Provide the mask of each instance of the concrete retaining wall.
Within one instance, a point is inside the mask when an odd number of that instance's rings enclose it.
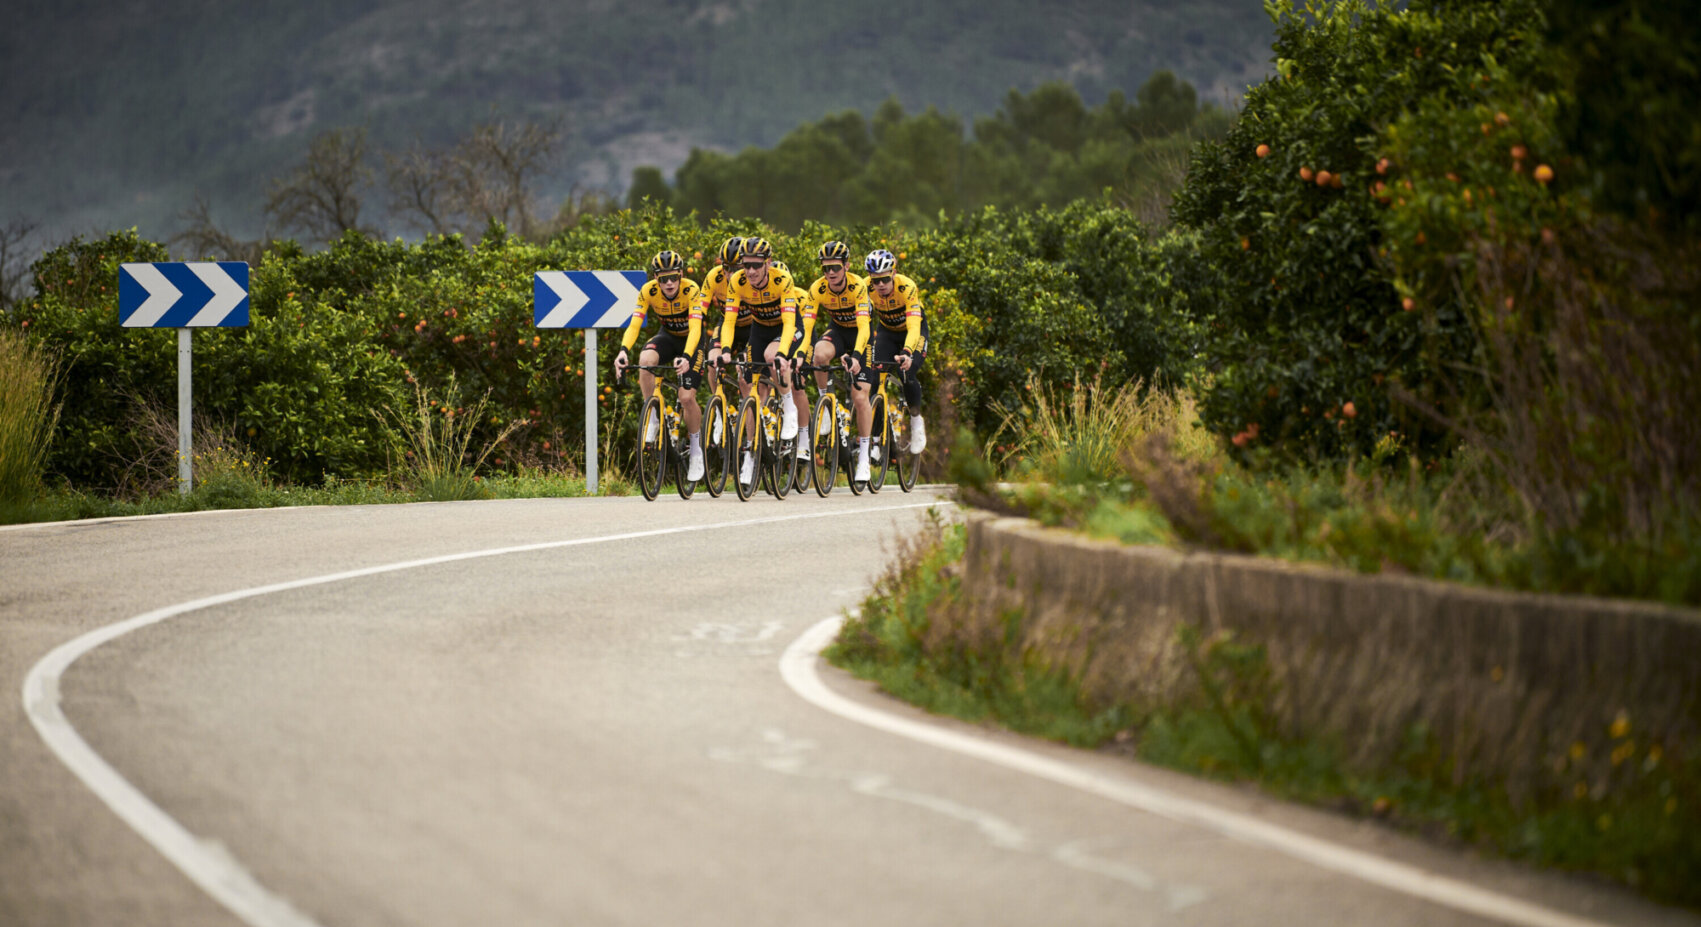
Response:
[[[1096,702],[1167,705],[1197,685],[1175,631],[1181,623],[1265,645],[1279,695],[1276,716],[1290,733],[1337,735],[1361,763],[1375,767],[1393,759],[1412,724],[1426,724],[1458,777],[1485,773],[1519,793],[1553,779],[1557,759],[1579,741],[1589,747],[1585,763],[1608,763],[1608,728],[1622,711],[1639,743],[1661,742],[1668,754],[1693,755],[1701,722],[1701,612],[1634,602],[1502,592],[1398,576],[1368,575],[1252,557],[1125,546],[1043,528],[1033,521],[973,514],[968,518],[963,587],[966,607],[935,619],[930,644],[1020,648],[1019,655],[1074,674]]]

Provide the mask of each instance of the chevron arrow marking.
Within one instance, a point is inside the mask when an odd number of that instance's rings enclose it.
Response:
[[[205,306],[189,320],[188,327],[202,327],[217,326],[248,297],[247,289],[239,284],[219,263],[189,263],[188,267],[212,292],[212,297]]]
[[[122,265],[122,270],[130,275],[148,295],[145,301],[121,323],[123,327],[153,327],[176,302],[182,295],[180,290],[169,281],[159,269],[150,263],[131,263]]]

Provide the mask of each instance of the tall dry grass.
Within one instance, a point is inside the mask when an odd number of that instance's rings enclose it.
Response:
[[[409,413],[400,413],[386,406],[381,418],[394,428],[404,444],[403,458],[399,466],[393,463],[390,470],[402,473],[405,482],[427,499],[442,501],[482,498],[487,494],[479,484],[477,472],[494,450],[525,423],[519,420],[509,422],[477,450],[473,450],[474,435],[489,409],[488,397],[465,402],[458,382],[452,374],[439,400],[415,379],[415,406]]]
[[[0,329],[0,505],[8,508],[26,505],[39,494],[47,454],[58,418],[59,408],[54,399],[60,373],[59,364],[50,352],[32,343],[20,332]]]
[[[1189,392],[1149,389],[1139,380],[1107,387],[1100,376],[1088,381],[1078,380],[1055,391],[1030,376],[1027,402],[1022,409],[1006,416],[989,444],[993,457],[1005,472],[1028,474],[1067,484],[1118,483],[1129,479],[1128,451],[1157,439],[1170,454],[1186,461],[1204,461],[1220,456],[1221,450],[1212,436],[1199,428],[1195,401]]]

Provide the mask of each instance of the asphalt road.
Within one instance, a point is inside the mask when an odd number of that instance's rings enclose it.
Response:
[[[545,500],[232,512],[0,530],[0,693],[0,824],[0,925],[400,924],[417,925],[1319,924],[1412,925],[1496,923],[1459,907],[1460,886],[1552,923],[1698,923],[1606,888],[1493,862],[1130,762],[928,718],[794,652],[832,698],[1072,769],[1090,781],[1177,797],[1279,834],[1260,841],[1187,815],[1165,815],[853,720],[804,697],[781,673],[782,654],[822,620],[857,602],[887,558],[890,538],[915,527],[935,493],[773,500]],[[165,823],[131,826],[36,731],[55,689],[67,728]],[[1280,834],[1433,876],[1435,891],[1398,891],[1295,856]],[[239,916],[198,885],[156,846],[174,826],[204,870],[259,898],[257,912]],[[50,652],[81,635],[152,613],[160,618],[89,648],[56,677],[41,668]],[[23,694],[33,667],[42,691],[29,711]]]

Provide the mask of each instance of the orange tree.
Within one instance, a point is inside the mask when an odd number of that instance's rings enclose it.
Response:
[[[1542,12],[1534,1],[1450,3],[1415,2],[1403,10],[1347,0],[1337,3],[1266,3],[1277,23],[1276,76],[1249,91],[1242,116],[1223,141],[1201,144],[1172,212],[1175,222],[1198,233],[1201,282],[1194,311],[1204,336],[1203,362],[1210,373],[1200,411],[1209,428],[1249,450],[1266,446],[1282,456],[1316,458],[1365,451],[1393,431],[1428,451],[1441,447],[1447,432],[1436,420],[1393,400],[1394,386],[1437,407],[1479,398],[1443,395],[1451,368],[1472,362],[1476,340],[1460,301],[1437,290],[1421,308],[1396,289],[1389,263],[1382,204],[1402,192],[1382,172],[1379,134],[1418,106],[1471,109],[1495,92],[1478,78],[1489,67],[1523,87],[1540,88],[1546,80]]]

